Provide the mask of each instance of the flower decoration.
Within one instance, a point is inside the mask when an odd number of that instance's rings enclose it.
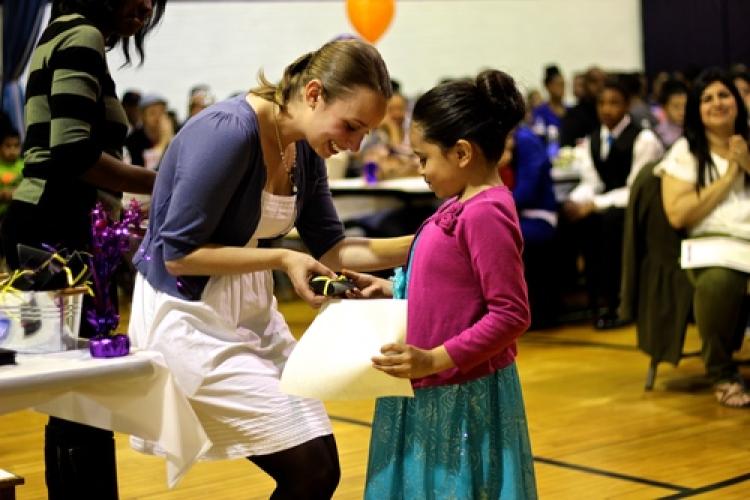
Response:
[[[445,233],[450,235],[453,234],[459,216],[463,209],[463,204],[457,201],[455,201],[446,206],[436,214],[434,219],[437,226],[441,228]]]

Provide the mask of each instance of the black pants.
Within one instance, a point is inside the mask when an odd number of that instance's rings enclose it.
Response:
[[[78,500],[82,499],[113,500],[118,499],[118,492],[115,457],[115,445],[113,432],[57,418],[51,417],[45,429],[45,474],[49,500]]]
[[[49,500],[77,500],[82,499],[113,500],[118,498],[114,440],[112,432],[85,425],[51,417],[45,431],[45,466]],[[0,229],[0,237],[9,268],[16,269],[20,267],[16,248],[19,243],[40,248],[44,245],[50,245],[59,250],[85,250],[90,248],[90,209],[70,210],[70,205],[61,205],[55,210],[14,201],[11,205]],[[80,335],[89,338],[92,332],[86,321],[82,321]],[[82,317],[86,318],[86,310],[92,306],[90,299],[84,299]]]
[[[599,212],[594,212],[583,219],[565,224],[566,241],[574,248],[573,252],[582,254],[584,260],[586,288],[589,296],[589,305],[595,313],[603,305],[608,313],[615,315],[620,301],[620,293],[622,258],[622,251],[624,232],[624,209],[612,207]]]

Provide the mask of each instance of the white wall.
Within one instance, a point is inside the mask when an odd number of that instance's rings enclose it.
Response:
[[[428,89],[444,76],[465,76],[490,65],[511,73],[525,87],[539,87],[543,66],[551,62],[558,63],[566,76],[596,62],[607,69],[636,70],[643,68],[640,0],[397,0],[396,13],[389,29],[377,43],[393,76],[401,81],[407,94],[415,95]],[[344,1],[217,1],[171,2],[161,25],[147,41],[145,66],[118,69],[123,60],[118,50],[110,52],[110,65],[119,93],[131,88],[164,94],[180,117],[184,116],[189,88],[198,83],[209,83],[220,99],[254,85],[257,72],[262,66],[273,80],[279,77],[285,65],[302,53],[316,48],[337,35],[354,31],[348,20]]]

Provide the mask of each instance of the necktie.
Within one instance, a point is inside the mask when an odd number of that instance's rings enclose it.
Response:
[[[615,137],[610,133],[606,135],[606,148],[604,148],[603,147],[601,156],[603,160],[607,158],[611,152],[612,147],[615,141]]]

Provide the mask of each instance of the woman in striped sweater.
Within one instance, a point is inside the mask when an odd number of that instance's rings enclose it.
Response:
[[[115,92],[115,86],[107,66],[105,51],[120,44],[128,62],[131,37],[142,63],[144,37],[161,19],[167,0],[54,0],[52,8],[52,20],[42,35],[32,55],[26,93],[25,115],[27,126],[24,147],[24,178],[15,193],[0,234],[10,268],[20,267],[15,246],[20,243],[36,247],[46,244],[71,251],[90,249],[90,213],[96,202],[98,189],[150,194],[155,178],[154,172],[124,163],[121,155],[127,130],[127,118]],[[94,498],[107,500],[118,497],[112,432],[98,429],[52,417],[46,429],[45,460],[49,499]]]

